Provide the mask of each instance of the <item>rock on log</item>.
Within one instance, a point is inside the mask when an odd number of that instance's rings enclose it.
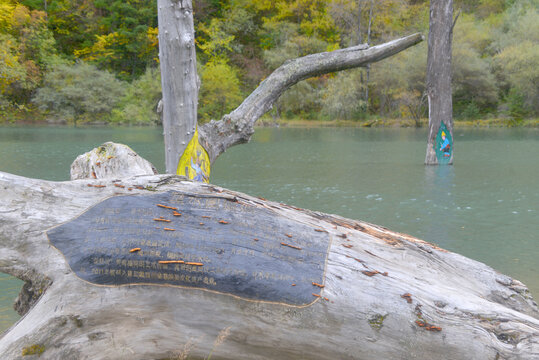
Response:
[[[128,146],[111,142],[107,142],[96,148],[88,152],[77,157],[71,166],[70,172],[71,180],[86,179],[96,179],[117,178],[119,173],[123,177],[127,177],[139,175],[150,175],[157,174],[156,168],[148,161],[140,156]]]
[[[485,265],[407,235],[396,233],[376,225],[297,208],[170,175],[147,175],[113,179],[85,179],[63,182],[50,182],[0,173],[0,270],[26,281],[18,309],[24,316],[0,338],[1,359],[31,359],[30,354],[48,359],[143,359],[188,358],[251,359],[409,359],[537,359],[539,355],[539,323],[537,306],[523,284]]]

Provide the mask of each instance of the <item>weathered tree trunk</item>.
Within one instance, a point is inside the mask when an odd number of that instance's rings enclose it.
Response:
[[[194,30],[191,0],[158,0],[159,46],[159,54],[162,79],[162,86],[163,102],[162,117],[164,132],[166,173],[176,173],[180,157],[196,130],[197,120],[198,94],[196,60],[194,37]]]
[[[370,69],[370,64],[367,64],[366,69],[365,93],[365,105],[368,112],[369,104],[369,91]],[[371,44],[370,43],[371,33],[372,20],[373,12],[373,6],[374,0],[371,0],[369,14],[369,19],[367,33],[367,45]]]
[[[362,44],[362,40],[361,25],[362,4],[362,0],[358,0],[357,3],[357,15],[358,19],[357,36],[357,45]]]
[[[429,130],[425,162],[426,165],[453,164],[453,130],[451,76],[451,56],[453,21],[453,0],[431,0],[430,5],[427,70],[427,91],[429,110]]]
[[[248,142],[254,131],[254,124],[256,120],[272,108],[274,103],[284,91],[301,80],[326,73],[338,71],[364,66],[369,63],[376,62],[396,54],[422,41],[424,37],[420,34],[415,34],[386,43],[371,47],[360,45],[330,52],[315,54],[287,61],[260,84],[244,101],[239,107],[219,121],[212,121],[200,127],[200,143],[206,150],[212,163],[222,153],[231,146]]]
[[[257,359],[445,359],[536,359],[539,355],[539,312],[525,285],[486,266],[423,241],[367,223],[300,209],[170,175],[144,175],[126,178],[85,179],[63,182],[49,182],[0,173],[0,270],[26,281],[16,308],[25,316],[0,338],[2,360],[40,358],[49,359],[149,359],[182,358]]]

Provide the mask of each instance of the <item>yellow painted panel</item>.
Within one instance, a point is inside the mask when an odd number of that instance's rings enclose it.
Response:
[[[198,128],[197,128],[192,138],[189,142],[179,161],[176,174],[184,176],[190,179],[197,181],[209,183],[210,165],[209,157],[205,149],[199,144],[198,137]]]

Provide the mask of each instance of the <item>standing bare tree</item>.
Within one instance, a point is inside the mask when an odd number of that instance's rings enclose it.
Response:
[[[366,69],[365,93],[365,99],[366,109],[368,109],[369,103],[369,88],[370,68],[370,64],[367,64]],[[371,44],[370,43],[371,37],[371,30],[373,15],[373,8],[374,0],[371,0],[370,4],[369,15],[369,19],[367,33],[367,45]]]
[[[162,78],[163,110],[162,108],[166,159],[166,173],[176,173],[180,155],[184,152],[187,143],[192,137],[196,130],[198,93],[197,79],[196,58],[194,40],[194,28],[191,1],[158,0],[159,46],[159,53]]]
[[[430,7],[429,35],[428,40],[427,79],[427,93],[429,108],[429,131],[425,162],[426,165],[453,164],[453,120],[452,116],[451,63],[452,34],[454,25],[453,16],[453,0],[431,0]]]
[[[313,76],[367,65],[393,55],[422,41],[422,34],[415,34],[377,46],[359,45],[335,51],[310,55],[286,62],[261,83],[257,89],[233,112],[224,116],[220,121],[213,121],[197,128],[196,116],[198,89],[196,67],[192,4],[192,0],[158,0],[160,53],[163,97],[163,119],[166,153],[166,173],[175,173],[208,182],[211,163],[230,146],[248,141],[254,132],[253,126],[257,119],[272,108],[273,104],[283,92],[298,82]]]

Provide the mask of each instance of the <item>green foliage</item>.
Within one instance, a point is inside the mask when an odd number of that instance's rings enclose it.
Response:
[[[56,40],[58,52],[69,56],[73,55],[73,51],[91,43],[95,33],[98,31],[98,18],[95,6],[93,1],[77,0],[49,0],[45,1],[39,0],[25,0],[21,2],[30,8],[47,12],[48,26],[52,31]]]
[[[479,118],[481,114],[481,109],[473,99],[468,101],[462,102],[457,102],[457,106],[454,106],[454,113],[459,114],[456,116],[465,119],[470,119],[474,120]]]
[[[204,65],[201,72],[201,87],[199,95],[199,104],[198,111],[200,121],[207,121],[211,119],[218,119],[238,106],[243,98],[240,89],[239,81],[236,70],[226,62],[221,60],[215,60]]]
[[[360,80],[364,75],[364,70],[356,69],[345,73],[341,72],[336,74],[328,80],[326,85],[321,92],[321,97],[320,101],[322,106],[322,113],[325,118],[336,120],[351,120],[360,118],[366,112],[366,104],[364,98],[365,91],[364,82]]]
[[[318,118],[320,109],[320,92],[321,88],[318,79],[310,79],[298,83],[286,91],[279,99],[275,107],[277,112],[286,118],[295,118],[314,119]]]
[[[124,93],[124,85],[107,71],[98,70],[95,66],[83,62],[79,62],[73,65],[60,64],[53,67],[50,72],[46,74],[43,86],[37,92],[33,100],[42,111],[47,111],[52,115],[63,120],[76,122],[80,120],[84,121],[95,120],[103,120],[110,116],[112,110]]]
[[[526,98],[517,88],[512,88],[509,92],[505,100],[507,105],[509,117],[517,121],[522,120],[529,112],[525,103]]]
[[[59,61],[56,51],[54,39],[47,26],[45,12],[30,9],[13,1],[0,0],[0,9],[5,11],[0,18],[0,64],[0,91],[4,98],[4,103],[21,104],[28,102],[34,90],[40,85],[44,73],[50,65]]]
[[[155,59],[157,55],[157,44],[154,33],[157,26],[157,8],[155,2],[136,0],[96,0],[92,1],[82,0],[24,0],[23,3],[33,9],[46,10],[48,17],[48,26],[53,32],[57,42],[59,51],[65,55],[77,57],[96,64],[100,67],[113,71],[120,77],[127,79],[132,79],[144,73],[146,66],[155,64]]]
[[[500,72],[500,76],[508,86],[516,91],[524,97],[524,105],[530,112],[539,113],[539,43],[533,43],[529,40],[524,42],[508,47],[495,57],[496,63]]]
[[[112,122],[127,124],[156,124],[160,123],[160,119],[156,110],[159,100],[162,98],[160,69],[156,68],[148,67],[145,73],[139,78],[126,86],[125,94],[112,112]]]
[[[424,100],[427,53],[427,45],[423,43],[395,56],[374,64],[371,67],[371,103],[370,107],[372,111],[378,111],[380,115],[386,116],[403,117],[407,118],[411,117],[418,121],[423,112]]]
[[[501,88],[503,97],[509,109],[510,116],[517,117],[539,114],[539,66],[539,1],[529,0],[516,3],[505,12],[504,24],[500,32],[496,34],[499,40],[494,45],[498,53],[494,57],[494,69]]]
[[[69,119],[88,119],[93,116],[117,123],[159,123],[155,108],[159,97],[157,6],[155,1],[127,0],[0,0],[0,110],[4,114],[10,109],[33,109],[30,100],[34,97],[42,110]],[[202,82],[199,113],[201,119],[218,118],[231,110],[269,74],[288,59],[366,42],[368,27],[371,22],[370,44],[377,44],[417,31],[428,33],[429,0],[377,0],[372,2],[367,0],[193,0],[197,54]],[[461,12],[454,29],[453,48],[453,84],[454,116],[462,118],[477,118],[499,114],[519,118],[539,115],[539,78],[539,0],[454,0],[455,12]],[[315,77],[291,87],[277,102],[275,111],[286,117],[339,118],[356,120],[375,113],[384,116],[412,118],[419,124],[419,119],[426,114],[425,97],[426,43],[422,43],[371,67],[368,89],[370,98],[365,104],[366,69]],[[71,88],[73,95],[61,94],[58,69],[73,69],[83,65],[69,65],[75,58],[95,65],[96,82],[115,84],[110,75],[129,82],[121,83],[125,91],[114,97],[113,105],[95,95],[83,97],[78,88]],[[83,78],[92,72],[85,67]],[[103,102],[99,104],[89,105],[90,101]],[[85,103],[80,109],[74,103]],[[110,71],[101,74],[97,69]]]
[[[94,0],[96,11],[103,14],[99,21],[100,33],[96,34],[93,44],[75,52],[75,55],[116,73],[123,79],[132,79],[144,73],[146,66],[155,64],[155,59],[157,55],[157,44],[152,37],[152,29],[157,28],[157,7],[154,2],[137,0],[115,0],[111,1],[101,0]]]
[[[452,81],[453,91],[454,113],[456,117],[468,117],[472,109],[479,108],[483,110],[481,112],[486,113],[490,110],[494,110],[498,99],[498,90],[494,76],[490,71],[491,66],[485,58],[481,58],[477,52],[467,44],[460,44],[453,48],[453,59],[452,63],[453,71],[453,77]]]

